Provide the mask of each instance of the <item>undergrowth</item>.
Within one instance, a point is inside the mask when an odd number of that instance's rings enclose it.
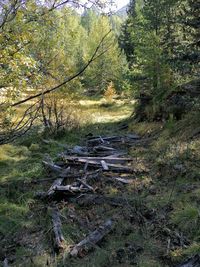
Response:
[[[79,130],[73,129],[56,138],[45,136],[36,132],[30,136],[26,136],[14,143],[0,147],[0,214],[1,218],[0,225],[0,244],[2,248],[0,255],[0,260],[8,257],[10,266],[77,266],[97,267],[112,266],[116,267],[120,266],[161,267],[175,266],[186,258],[200,252],[200,212],[199,208],[200,198],[199,194],[200,162],[199,118],[196,114],[186,116],[182,121],[177,122],[173,121],[165,123],[137,123],[129,122],[129,128],[123,132],[119,129],[123,121],[119,124],[125,111],[130,114],[130,106],[114,104],[109,107],[101,107],[101,103],[97,103],[89,108],[83,104],[82,108],[84,116],[95,112],[99,115],[96,122],[88,122],[81,126]],[[42,163],[43,157],[50,155],[54,160],[59,153],[72,146],[85,144],[86,135],[91,133],[97,135],[112,135],[128,133],[138,133],[142,138],[143,142],[136,144],[129,148],[129,153],[134,159],[134,167],[138,172],[131,177],[135,179],[135,184],[122,187],[115,187],[111,185],[106,185],[105,192],[111,196],[122,197],[129,202],[126,208],[112,207],[106,205],[83,209],[76,206],[77,212],[76,216],[85,220],[86,215],[93,227],[107,218],[114,217],[115,225],[113,230],[96,248],[83,258],[75,259],[69,259],[67,253],[72,245],[78,242],[88,234],[91,230],[80,226],[78,222],[70,221],[68,214],[75,211],[75,204],[60,203],[65,206],[62,212],[63,233],[66,239],[66,251],[58,256],[53,253],[51,220],[46,206],[34,199],[34,194],[38,191],[48,190],[52,182],[36,182],[50,175],[44,170]],[[116,121],[109,120],[117,108],[119,116]],[[109,116],[103,122],[103,115]]]

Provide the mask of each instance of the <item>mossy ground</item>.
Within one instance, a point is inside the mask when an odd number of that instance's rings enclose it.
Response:
[[[127,130],[119,130],[121,125],[126,122],[128,117],[132,112],[132,103],[117,102],[107,106],[102,105],[102,101],[90,102],[84,102],[74,105],[78,108],[81,119],[80,128],[65,133],[55,138],[48,139],[49,143],[44,142],[44,137],[36,131],[29,136],[24,137],[14,143],[0,147],[0,196],[0,245],[2,249],[0,253],[0,259],[8,258],[10,266],[83,266],[92,267],[115,266],[163,267],[171,266],[200,251],[200,212],[199,208],[200,198],[200,187],[199,183],[200,175],[200,141],[198,133],[199,121],[197,116],[187,117],[180,122],[154,123],[138,123],[128,122],[129,126]],[[66,241],[66,251],[58,256],[54,254],[52,246],[52,230],[51,221],[48,210],[45,204],[34,199],[35,192],[48,189],[52,182],[33,182],[48,177],[42,165],[42,160],[47,153],[54,158],[67,147],[79,144],[84,144],[85,135],[91,132],[95,134],[122,134],[127,132],[132,133],[137,133],[143,137],[143,141],[129,148],[129,153],[135,160],[133,167],[138,171],[134,174],[135,184],[126,186],[112,185],[105,185],[104,189],[107,195],[122,197],[127,200],[127,207],[112,207],[108,205],[102,205],[89,208],[81,208],[74,204],[62,203],[62,213],[63,231]],[[112,217],[115,221],[115,226],[112,232],[99,245],[85,257],[80,259],[69,259],[67,252],[72,244],[79,242],[92,229],[106,219]],[[83,221],[87,219],[90,224],[89,228],[77,221],[71,220],[68,214],[72,212]]]

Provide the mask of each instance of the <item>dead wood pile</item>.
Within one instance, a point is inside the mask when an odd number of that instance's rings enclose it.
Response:
[[[61,212],[59,204],[62,201],[73,202],[80,206],[91,206],[105,204],[113,206],[122,206],[126,204],[124,199],[104,195],[104,189],[99,187],[99,182],[104,181],[118,185],[123,186],[131,184],[134,180],[134,170],[132,166],[133,159],[126,156],[127,152],[124,148],[138,141],[139,137],[136,135],[128,135],[124,136],[98,136],[87,138],[85,146],[76,146],[58,155],[58,160],[54,163],[50,158],[43,161],[43,164],[48,173],[56,179],[54,181],[47,192],[40,192],[35,196],[48,203],[50,211],[52,224],[52,230],[55,250],[58,251],[65,249],[65,239],[62,233]],[[92,249],[112,230],[114,224],[113,220],[109,218],[101,223],[82,240],[71,248],[69,255],[73,257],[79,256],[83,256]],[[44,180],[47,181],[52,178],[49,178]]]

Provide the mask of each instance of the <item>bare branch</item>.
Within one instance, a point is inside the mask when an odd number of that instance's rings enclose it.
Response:
[[[102,52],[98,55],[98,52],[101,47],[102,44],[110,33],[111,33],[111,29],[109,32],[105,34],[99,43],[95,50],[93,54],[87,63],[80,71],[68,78],[58,85],[54,87],[27,98],[17,102],[11,105],[11,107],[19,106],[20,105],[26,102],[39,97],[50,93],[59,89],[64,85],[68,83],[76,78],[82,74],[89,66],[89,65],[99,57],[106,53],[107,51],[107,49]]]

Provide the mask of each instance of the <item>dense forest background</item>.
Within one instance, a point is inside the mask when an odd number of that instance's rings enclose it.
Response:
[[[1,112],[6,112],[1,118],[1,127],[8,127],[7,131],[12,131],[13,113],[12,105],[25,97],[39,93],[43,94],[47,90],[59,86],[59,99],[85,95],[103,95],[110,85],[116,93],[128,95],[138,100],[135,117],[139,120],[157,120],[173,118],[180,119],[183,114],[192,109],[198,109],[198,102],[195,97],[199,95],[197,88],[199,84],[198,78],[199,70],[199,2],[190,0],[184,1],[153,1],[132,1],[127,7],[127,14],[122,10],[114,14],[103,13],[98,5],[78,12],[73,6],[66,6],[70,1],[61,2],[55,1],[43,4],[36,1],[1,1],[1,67],[0,72],[1,82],[0,86],[2,95]],[[79,72],[89,62],[89,66],[69,83],[62,84],[66,77],[70,77]],[[25,126],[32,124],[34,113],[39,111],[29,107],[33,111],[32,118]],[[23,129],[24,119],[14,130]],[[96,58],[90,62],[92,56],[97,47]],[[45,120],[43,111],[43,120]]]

